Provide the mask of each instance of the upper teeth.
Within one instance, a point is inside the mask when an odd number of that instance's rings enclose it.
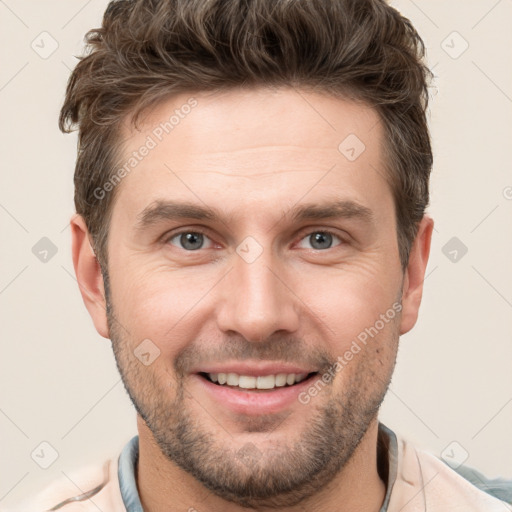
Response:
[[[209,378],[214,382],[217,382],[222,385],[226,384],[229,385],[247,389],[271,389],[275,387],[281,387],[287,384],[292,385],[305,379],[307,375],[306,373],[298,374],[283,374],[260,376],[254,376],[240,375],[233,373],[208,373]]]

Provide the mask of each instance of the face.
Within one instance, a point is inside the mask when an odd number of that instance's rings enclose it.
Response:
[[[138,160],[117,186],[108,239],[110,293],[108,325],[119,370],[136,409],[164,455],[219,496],[245,506],[291,504],[314,492],[347,464],[370,425],[374,423],[393,370],[400,330],[400,303],[403,279],[399,258],[393,200],[384,169],[382,128],[373,109],[331,97],[287,89],[267,90],[259,89],[176,97],[155,108],[138,131],[125,126],[124,165],[132,156]]]

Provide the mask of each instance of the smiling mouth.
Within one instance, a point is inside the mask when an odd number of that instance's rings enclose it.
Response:
[[[280,388],[291,387],[315,376],[318,372],[296,374],[292,373],[287,374],[283,373],[273,375],[255,376],[242,375],[234,373],[210,373],[200,372],[198,375],[212,383],[222,387],[228,387],[241,390],[258,391],[267,391]]]

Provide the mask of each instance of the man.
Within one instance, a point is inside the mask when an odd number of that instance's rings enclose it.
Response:
[[[111,340],[119,370],[137,413],[138,436],[131,440],[120,455],[79,477],[80,493],[60,482],[36,499],[32,510],[177,511],[306,511],[508,511],[506,484],[482,481],[478,488],[433,456],[415,448],[378,421],[378,412],[393,372],[400,335],[412,330],[418,315],[433,226],[426,212],[432,156],[426,120],[428,71],[423,62],[423,43],[409,21],[381,0],[126,0],[110,2],[101,28],[88,33],[89,52],[72,73],[60,119],[61,129],[79,128],[79,149],[75,177],[77,215],[72,218],[73,260],[83,299],[99,334]]]

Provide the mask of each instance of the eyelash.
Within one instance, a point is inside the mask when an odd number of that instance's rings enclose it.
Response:
[[[193,229],[185,229],[171,234],[165,237],[163,241],[166,244],[170,243],[170,240],[179,236],[186,233],[191,233],[200,234],[210,239],[207,232],[199,228],[195,228]],[[307,237],[315,233],[319,233],[326,234],[330,235],[339,239],[341,243],[337,245],[342,245],[346,243],[346,240],[342,238],[339,234],[331,230],[327,229],[313,229],[307,232],[301,237],[299,241],[303,240]],[[336,246],[325,249],[309,249],[314,251],[323,252],[336,248]],[[194,253],[199,251],[201,249],[195,250],[197,251],[179,248],[186,252]]]

